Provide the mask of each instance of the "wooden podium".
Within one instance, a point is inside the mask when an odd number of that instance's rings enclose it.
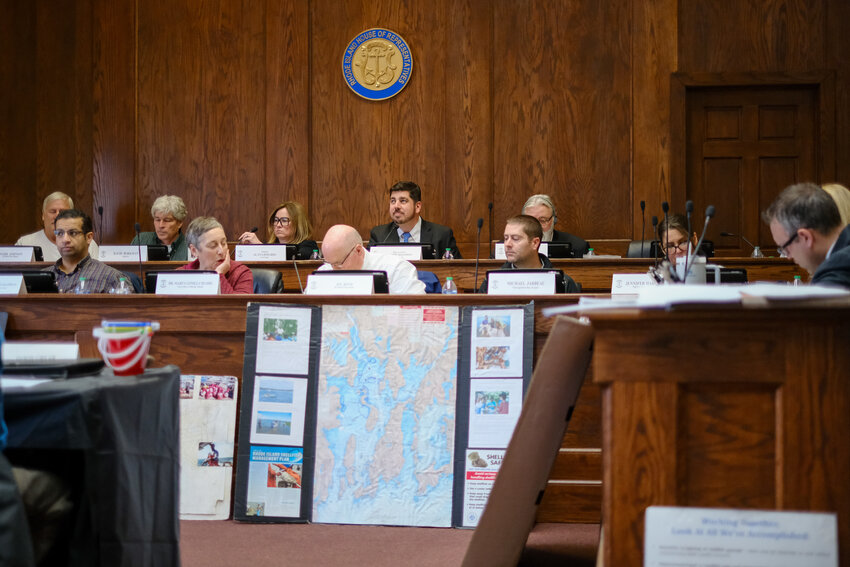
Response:
[[[602,390],[603,436],[603,536],[605,566],[643,566],[644,511],[648,505],[663,505],[837,512],[840,565],[850,565],[850,300],[827,307],[746,309],[741,307],[664,311],[623,311],[592,314],[595,333],[593,375]]]

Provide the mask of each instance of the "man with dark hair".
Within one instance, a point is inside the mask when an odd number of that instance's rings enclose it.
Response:
[[[458,248],[451,228],[424,220],[420,215],[422,205],[420,188],[416,183],[408,181],[401,181],[389,188],[390,197],[389,210],[392,222],[374,227],[370,233],[369,245],[378,244],[408,242],[431,244],[436,258],[441,258],[447,249],[450,249],[454,258],[461,258],[460,252]]]
[[[84,293],[107,293],[117,286],[124,274],[89,256],[89,247],[93,237],[92,221],[88,215],[78,209],[67,209],[58,213],[54,222],[54,233],[60,257],[53,265],[44,270],[54,272],[59,293],[73,293],[81,279],[85,279]]]
[[[528,215],[518,215],[507,219],[504,231],[504,244],[507,261],[499,269],[553,269],[554,267],[548,257],[538,252],[543,232],[540,222],[535,217]],[[570,276],[565,275],[566,293],[575,293],[579,291],[578,286]],[[488,289],[488,282],[486,278],[479,289],[479,293],[486,293]]]
[[[768,224],[781,256],[791,258],[796,264],[805,269],[812,275],[811,283],[832,285],[850,289],[850,226],[845,227],[842,223],[837,205],[830,195],[820,187],[812,183],[802,183],[788,186],[761,216]]]

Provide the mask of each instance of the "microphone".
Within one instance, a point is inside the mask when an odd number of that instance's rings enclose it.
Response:
[[[646,204],[644,200],[640,200],[640,206],[642,218],[642,228],[641,235],[642,233],[641,246],[641,258],[643,258],[644,251],[645,233],[645,210]]]
[[[491,248],[493,240],[494,209],[494,203],[489,201],[488,206],[489,211],[488,216],[488,257],[492,257],[492,250]]]
[[[690,251],[691,235],[691,215],[694,209],[694,205],[692,200],[688,200],[686,203],[687,232],[686,236],[688,244],[688,251]],[[687,274],[688,272],[688,254],[686,254],[685,259],[686,260],[684,269],[684,273]]]
[[[99,234],[101,242],[103,242],[103,210],[104,210],[103,206],[98,206],[99,224]]]
[[[255,226],[252,228],[251,228],[249,232],[251,232],[256,233],[259,229],[259,227]]]
[[[738,237],[740,238],[751,247],[754,249],[757,247],[752,243],[745,237],[742,235],[737,234],[723,231],[725,232],[720,232],[720,236],[725,237]]]
[[[690,264],[700,248],[704,239],[710,219],[715,215],[715,208],[712,204],[706,207],[705,215],[706,215],[704,226],[700,237],[694,250],[686,259],[686,267]],[[686,284],[687,276],[687,270],[684,274],[683,280]]]
[[[651,218],[651,222],[653,229],[653,235],[657,235],[658,217],[654,215]],[[655,265],[657,268],[658,262],[658,257],[657,250],[656,250],[654,255],[655,261]],[[659,244],[660,246],[660,242],[659,240]]]
[[[665,233],[665,237],[667,240],[667,247],[665,247],[665,256],[669,261],[669,256],[666,252],[667,248],[669,248],[669,229],[668,231],[669,225],[668,219],[669,207],[669,203],[666,201],[662,201],[662,210],[664,214]]]
[[[144,278],[142,266],[141,243],[141,239],[140,235],[141,229],[140,223],[136,222],[134,225],[136,236],[138,252],[139,270],[139,276],[144,286]]]
[[[475,271],[474,288],[473,293],[478,293],[478,275],[480,252],[480,242],[481,232],[483,225],[483,218],[479,218],[477,221],[477,241],[476,256]]]
[[[304,292],[303,284],[300,277],[300,273],[299,273],[296,259],[297,255],[297,254],[293,256],[293,264],[301,293],[303,294]]]
[[[395,222],[392,222],[391,225],[390,229],[387,234],[381,242],[382,244],[386,242],[390,235],[397,231],[399,227],[398,226]],[[435,253],[436,255],[436,250]]]

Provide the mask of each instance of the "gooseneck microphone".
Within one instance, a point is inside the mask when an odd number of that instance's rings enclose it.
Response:
[[[141,244],[141,239],[140,235],[141,229],[140,223],[136,222],[134,225],[136,236],[138,252],[139,270],[139,276],[144,285],[144,278],[142,265]]]
[[[666,260],[670,260],[669,255],[667,251],[669,247],[669,224],[668,220],[669,208],[669,204],[667,201],[663,201],[661,205],[662,205],[662,210],[664,214],[664,222],[665,232],[666,246],[664,246]]]
[[[653,235],[657,235],[658,217],[654,215],[651,218],[652,229],[653,231]],[[657,248],[654,254],[655,264],[657,268],[658,262],[658,255]],[[660,247],[660,240],[659,245]],[[654,241],[654,236],[653,239]]]
[[[640,205],[642,221],[641,240],[641,251],[640,255],[642,259],[644,252],[645,234],[645,210],[646,204],[644,200],[640,200]]]
[[[475,269],[474,288],[473,293],[478,293],[478,273],[479,269],[480,249],[480,243],[481,233],[483,225],[483,218],[479,218],[477,221],[477,241],[476,256]]]
[[[694,257],[700,249],[704,239],[710,219],[715,215],[715,208],[712,204],[706,207],[705,216],[706,216],[703,229],[700,237],[694,250],[686,259],[686,267],[692,263]],[[683,282],[687,282],[687,271],[684,272]]]
[[[99,224],[99,236],[102,243],[103,241],[103,210],[104,210],[103,206],[98,206]]]
[[[492,257],[490,255],[492,252],[491,248],[493,240],[494,209],[494,203],[489,201],[488,206],[489,211],[488,216],[488,257]]]
[[[259,229],[260,228],[256,226],[252,228],[251,228],[249,232],[256,233]]]
[[[723,231],[725,232],[720,232],[720,236],[725,237],[738,237],[740,238],[752,248],[755,249],[756,246],[745,237],[742,235]]]
[[[688,258],[690,254],[691,238],[691,215],[694,209],[694,204],[692,200],[688,200],[686,203],[686,208],[687,230],[686,236],[687,238],[688,253],[685,257],[686,260],[684,268],[684,273],[687,274],[688,272]]]
[[[394,221],[390,228],[390,229],[384,238],[381,242],[381,244],[386,243],[387,240],[395,231],[396,233],[399,227]]]

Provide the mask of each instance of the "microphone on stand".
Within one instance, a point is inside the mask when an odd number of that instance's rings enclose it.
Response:
[[[723,231],[725,232],[720,232],[720,236],[725,237],[737,237],[741,238],[744,242],[754,249],[757,247],[745,237],[742,235],[737,234]]]
[[[700,237],[694,250],[686,259],[686,266],[691,264],[694,256],[696,255],[702,244],[705,236],[710,219],[715,215],[715,208],[712,204],[706,207],[705,215],[706,215],[704,226]],[[687,271],[684,272],[683,282],[686,283],[687,277]]]
[[[298,254],[294,255],[292,260],[301,293],[303,294],[304,292],[303,284],[300,277],[300,273],[299,273],[296,259],[297,255]]]
[[[653,230],[653,235],[657,235],[658,217],[654,215],[651,218],[651,222]],[[657,268],[658,262],[658,256],[657,251],[656,249],[654,256],[655,261],[655,265]],[[659,242],[659,247],[660,245],[660,240]]]
[[[136,236],[138,251],[139,271],[139,275],[140,279],[143,283],[142,285],[144,286],[144,278],[142,266],[141,243],[141,239],[140,234],[141,230],[140,223],[136,222],[134,225]]]
[[[483,225],[483,218],[479,218],[477,221],[477,245],[476,254],[475,273],[474,288],[473,293],[478,293],[478,276],[480,253],[480,244],[481,232]]]
[[[645,210],[646,204],[644,200],[640,200],[640,206],[642,218],[642,228],[641,235],[642,233],[641,246],[641,253],[640,255],[642,259],[644,252],[645,234]]]
[[[381,244],[385,243],[390,236],[392,234],[398,230],[398,226],[394,221],[387,234],[381,242]],[[435,253],[436,255],[436,250]]]
[[[668,220],[669,208],[669,203],[666,201],[662,201],[662,210],[664,214],[665,233],[665,237],[667,240],[667,246],[664,247],[665,255],[668,260],[670,259],[667,250],[669,247],[669,224]]]
[[[103,242],[103,210],[104,210],[103,206],[98,206],[99,224],[99,231],[100,241]]]
[[[692,200],[688,200],[686,203],[687,232],[686,236],[687,236],[688,253],[690,252],[691,240],[691,215],[694,209],[694,204]],[[688,258],[689,254],[686,254],[685,259],[684,273],[687,274],[688,272]]]
[[[488,216],[488,257],[490,257],[491,251],[491,247],[493,240],[493,234],[494,214],[493,210],[494,206],[493,202],[489,202],[488,207],[489,211]]]

